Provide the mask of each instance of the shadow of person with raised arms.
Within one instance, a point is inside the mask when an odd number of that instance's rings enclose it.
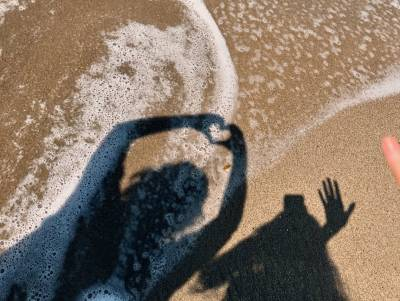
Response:
[[[342,287],[339,275],[327,252],[327,242],[345,226],[355,206],[353,202],[348,210],[344,210],[339,188],[337,182],[327,178],[323,183],[324,194],[319,189],[319,194],[325,210],[327,222],[323,227],[307,212],[302,195],[285,195],[284,200],[284,210],[270,222],[257,229],[254,234],[220,257],[209,263],[207,267],[202,270],[200,278],[202,286],[199,290],[201,291],[222,286],[223,284],[228,283],[228,288],[224,300],[318,300],[331,301],[346,300],[346,295]]]
[[[73,300],[81,296],[83,292],[94,285],[105,283],[113,276],[123,279],[125,288],[129,293],[128,298],[143,299],[150,287],[152,275],[152,260],[163,256],[162,251],[169,242],[174,234],[193,222],[201,213],[202,205],[208,193],[208,180],[203,171],[189,162],[167,164],[156,170],[150,169],[142,171],[135,175],[131,185],[124,191],[120,191],[119,182],[124,173],[123,166],[128,149],[134,141],[145,136],[181,128],[192,128],[204,134],[211,144],[221,145],[232,151],[233,163],[224,198],[224,205],[221,213],[232,215],[232,224],[226,226],[222,236],[219,245],[222,246],[236,228],[242,213],[245,189],[239,194],[240,202],[231,201],[232,192],[245,182],[245,168],[246,164],[243,138],[239,129],[233,125],[226,125],[221,117],[210,114],[167,117],[155,117],[119,124],[107,136],[91,158],[78,186],[59,212],[45,220],[41,227],[12,249],[8,250],[6,256],[16,252],[23,254],[29,254],[29,258],[39,255],[44,247],[43,238],[58,225],[68,212],[80,209],[82,213],[75,226],[71,224],[74,234],[65,254],[56,286],[57,288],[52,300]],[[9,300],[22,300],[30,295],[30,287],[25,285],[28,279],[12,286],[9,295]],[[231,137],[226,141],[214,141],[210,131],[211,125],[216,125],[222,130],[230,130]],[[194,233],[180,239],[175,245],[180,246],[202,234]],[[30,274],[34,277],[40,277],[34,273]]]

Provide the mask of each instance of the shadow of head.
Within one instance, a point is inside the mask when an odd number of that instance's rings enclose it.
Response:
[[[195,223],[202,211],[202,206],[208,194],[208,179],[204,172],[189,162],[181,162],[183,163],[163,165],[160,169],[146,169],[132,176],[132,183],[121,195],[121,201],[129,206],[129,220],[126,224],[127,228],[134,229],[134,239],[125,243],[128,247],[125,275],[125,287],[133,293],[136,291],[140,292],[145,290],[151,277],[151,263],[146,254],[157,256],[163,247],[165,241],[170,241],[174,234]],[[139,270],[131,267],[140,266]]]
[[[146,169],[135,174],[131,178],[131,184],[121,193],[121,201],[131,203],[149,225],[152,223],[160,225],[164,222],[166,226],[178,225],[181,227],[189,223],[201,214],[202,206],[208,194],[208,180],[206,174],[199,168],[189,162],[182,162],[175,164],[167,164],[158,169]]]
[[[306,211],[306,209],[304,201],[304,197],[303,195],[295,194],[286,194],[283,201],[284,203],[284,210],[287,212],[297,212]]]

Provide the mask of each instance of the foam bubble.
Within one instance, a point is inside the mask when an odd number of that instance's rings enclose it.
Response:
[[[392,6],[398,9],[400,9],[400,1],[398,0],[392,0],[391,3]]]
[[[128,295],[121,293],[122,290],[110,285],[106,286],[104,285],[102,286],[96,286],[90,289],[83,293],[82,294],[78,299],[80,301],[119,301],[128,300],[132,299]]]
[[[19,1],[17,0],[6,0],[4,1],[0,1],[0,24],[1,26],[4,21],[4,17],[7,12],[12,10],[18,7],[19,5]]]

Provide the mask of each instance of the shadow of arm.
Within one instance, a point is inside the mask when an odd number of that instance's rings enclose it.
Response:
[[[71,195],[72,199],[79,199],[84,200],[91,199],[96,190],[109,173],[115,173],[115,169],[121,169],[130,146],[138,139],[150,135],[182,128],[192,128],[201,132],[211,141],[213,141],[209,132],[210,125],[217,124],[222,128],[224,124],[223,118],[217,115],[211,114],[201,114],[199,115],[185,115],[169,117],[158,117],[139,119],[118,124],[104,139],[91,158],[80,181],[78,189]],[[112,185],[118,185],[117,181]]]

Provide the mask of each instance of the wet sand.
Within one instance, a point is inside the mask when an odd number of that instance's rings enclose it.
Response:
[[[38,2],[28,3],[25,10],[13,10],[9,12],[0,28],[1,54],[0,69],[2,73],[0,95],[2,100],[1,111],[2,133],[0,137],[3,148],[3,154],[8,153],[17,159],[11,163],[6,158],[2,158],[2,174],[10,173],[14,175],[2,181],[0,189],[3,202],[10,197],[15,188],[28,172],[34,172],[30,164],[34,159],[41,156],[45,150],[43,139],[51,133],[51,128],[65,121],[65,127],[75,126],[76,116],[80,114],[78,104],[71,99],[76,91],[76,81],[89,67],[100,59],[107,51],[102,38],[102,32],[109,32],[131,20],[164,28],[173,25],[182,19],[179,5],[164,5],[158,2],[145,3],[140,2],[132,6],[126,2],[100,3],[66,2],[46,3]],[[45,182],[49,172],[43,163],[37,172],[40,181],[31,189],[40,196],[43,192],[42,186]],[[77,140],[73,137],[63,137],[54,142],[57,148],[62,148],[68,139]],[[166,11],[170,18],[160,17],[155,11]],[[32,123],[24,124],[31,119]]]
[[[398,95],[381,99],[371,98],[372,103],[364,104],[360,92],[394,72],[400,60],[400,10],[389,2],[363,2],[329,1],[314,3],[306,1],[289,2],[259,1],[207,1],[205,3],[226,41],[238,78],[239,89],[232,120],[243,130],[249,150],[248,195],[241,224],[220,253],[228,252],[283,210],[282,201],[285,194],[296,193],[304,195],[307,209],[322,225],[326,219],[317,192],[323,179],[328,176],[338,180],[346,208],[353,200],[357,205],[348,223],[328,244],[329,255],[340,276],[343,287],[350,300],[395,300],[400,297],[399,248],[398,193],[380,152],[380,138],[389,133],[400,133],[400,100]],[[64,149],[84,139],[88,146],[94,144],[93,136],[80,137],[79,131],[88,126],[96,136],[98,131],[96,121],[88,125],[78,125],[84,109],[80,100],[100,97],[104,90],[93,93],[77,83],[86,75],[94,82],[101,77],[106,87],[110,83],[110,98],[117,97],[119,86],[111,87],[112,78],[107,76],[108,68],[97,74],[91,70],[91,66],[104,64],[113,56],[111,40],[117,41],[118,29],[133,21],[144,24],[160,36],[170,28],[177,28],[184,23],[188,26],[183,32],[195,40],[197,30],[187,25],[191,22],[181,4],[166,5],[163,1],[138,1],[133,5],[125,1],[93,3],[59,1],[55,2],[31,1],[23,9],[9,11],[0,27],[0,123],[1,163],[0,204],[3,216],[26,207],[40,208],[47,180],[59,153]],[[144,109],[140,116],[151,116],[187,113],[213,112],[217,81],[212,43],[203,42],[206,71],[198,70],[197,81],[201,81],[199,108],[183,108],[191,89],[184,78],[176,63],[170,63],[164,57],[148,70],[159,75],[152,78],[154,93],[145,94],[144,101],[158,97],[164,101]],[[159,166],[169,160],[201,160],[205,155],[195,153],[196,149],[182,147],[199,138],[195,135],[168,144],[169,135],[163,134],[139,142],[128,155],[121,187],[126,188],[131,175],[145,168]],[[223,298],[227,286],[195,294],[192,289],[200,286],[195,276],[175,294],[173,300],[218,300]],[[213,157],[204,167],[211,179],[211,186],[216,192],[220,185],[222,166],[227,166],[228,155],[224,154],[219,158]],[[35,197],[26,201],[17,198],[10,202],[17,188],[27,175],[34,175],[35,180],[29,183],[29,193]],[[133,63],[120,61],[115,71],[128,82],[135,80],[136,70]],[[350,106],[327,120],[319,113],[343,100],[352,99]],[[61,137],[51,137],[52,128],[67,128]],[[46,152],[48,147],[54,153],[45,161],[34,161]],[[0,238],[6,240],[14,234],[0,230]],[[25,216],[16,222],[17,228],[25,225]],[[175,147],[179,150],[173,156],[165,152]],[[196,65],[199,61],[187,59],[186,64]],[[305,125],[306,132],[297,132]],[[213,171],[217,174],[213,179],[210,175]]]

